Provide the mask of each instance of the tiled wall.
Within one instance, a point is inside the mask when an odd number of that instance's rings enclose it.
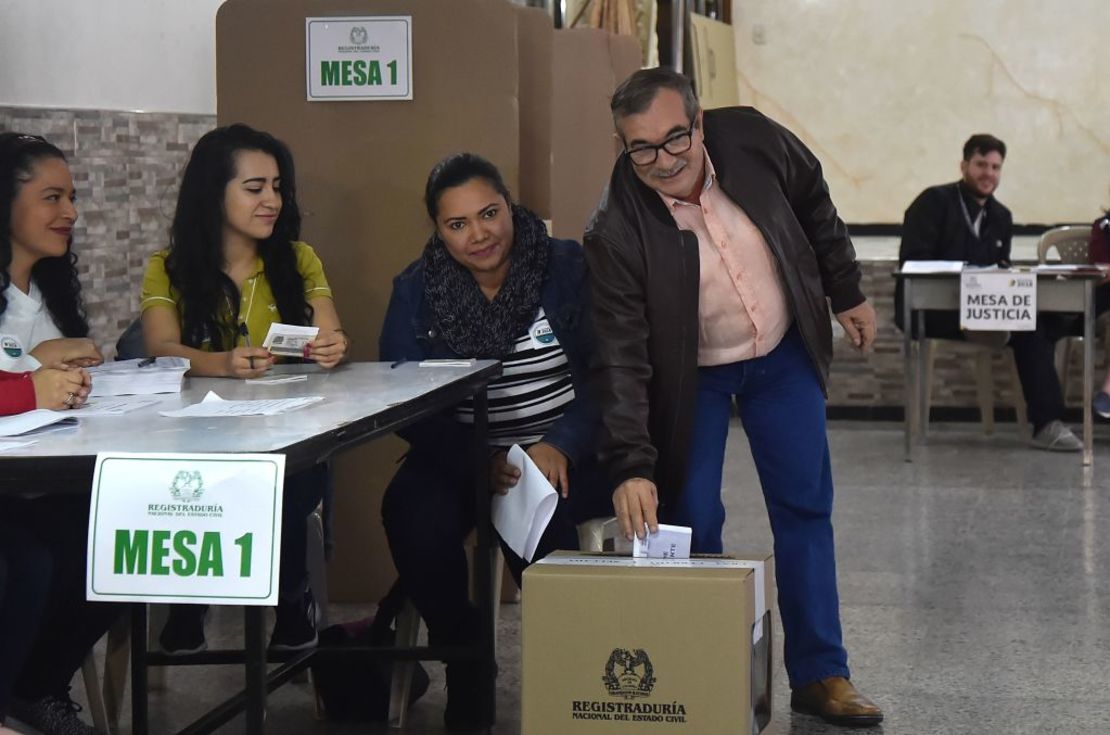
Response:
[[[75,176],[81,215],[74,237],[94,339],[111,355],[118,335],[137,314],[139,291],[144,265],[151,252],[165,246],[180,174],[192,144],[216,123],[213,116],[15,108],[0,106],[0,130],[11,130],[42,135],[66,152]],[[863,263],[863,289],[873,301],[880,319],[875,352],[862,357],[838,338],[830,385],[831,407],[894,407],[903,405],[903,366],[900,334],[893,326],[893,264],[889,259]],[[973,365],[964,354],[942,346],[937,357],[932,405],[947,407],[973,407],[977,405]],[[996,406],[1012,406],[1009,370],[998,356],[996,360]],[[1070,396],[1072,405],[1081,394],[1078,350],[1074,350]]]
[[[215,116],[83,110],[0,107],[0,130],[42,135],[65,152],[75,178],[80,216],[74,235],[74,247],[79,257],[79,269],[94,340],[112,355],[116,339],[131,320],[137,316],[141,278],[150,253],[167,245],[168,229],[175,204],[179,176],[193,143],[215,124]]]

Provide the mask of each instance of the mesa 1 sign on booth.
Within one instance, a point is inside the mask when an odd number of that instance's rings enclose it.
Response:
[[[412,74],[412,16],[374,16],[370,17],[322,17],[306,18],[306,84],[308,101],[364,101],[413,99]]]

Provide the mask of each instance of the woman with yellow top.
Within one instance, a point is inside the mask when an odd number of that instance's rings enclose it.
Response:
[[[141,306],[144,339],[148,356],[182,356],[191,360],[191,375],[248,378],[263,375],[276,359],[261,345],[272,322],[320,327],[318,337],[306,347],[304,358],[329,369],[345,358],[349,342],[341,327],[321,262],[309,245],[298,240],[301,220],[296,202],[293,162],[287,146],[268,134],[240,124],[209,131],[196,144],[182,178],[169,249],[153,254],[144,277]],[[315,606],[306,584],[306,518],[319,503],[327,477],[323,465],[285,479],[279,601],[270,647],[275,650],[298,650],[316,645]],[[204,650],[203,606],[175,605],[159,640],[166,653],[184,654]]]

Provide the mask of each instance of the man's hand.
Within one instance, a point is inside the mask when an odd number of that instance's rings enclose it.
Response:
[[[631,541],[634,535],[642,539],[645,537],[644,527],[646,522],[649,532],[654,533],[658,530],[657,512],[658,506],[658,496],[655,483],[643,478],[632,478],[623,482],[613,493],[613,502],[615,514],[619,522],[621,531],[627,540]]]
[[[835,315],[838,321],[844,329],[847,337],[859,351],[865,352],[872,346],[876,333],[876,316],[873,308],[869,301],[866,300],[857,306]]]

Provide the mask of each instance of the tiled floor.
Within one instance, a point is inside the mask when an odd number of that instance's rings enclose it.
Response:
[[[902,462],[900,426],[837,423],[830,432],[837,489],[836,524],[844,631],[857,684],[886,709],[887,721],[877,732],[899,735],[1064,733],[1099,735],[1110,733],[1110,583],[1110,434],[1101,426],[1093,478],[1085,477],[1076,455],[1053,455],[1024,448],[1007,425],[993,439],[982,436],[972,424],[937,428],[913,465]],[[730,439],[726,476],[726,547],[769,546],[770,535],[746,441],[738,429]],[[239,683],[237,669],[171,671],[170,690],[152,695],[152,730],[158,734],[181,727]],[[311,694],[305,684],[284,687],[272,696],[268,733],[385,733],[385,727],[327,725],[314,720]],[[503,606],[501,619],[498,733],[519,733],[519,606]],[[785,672],[777,668],[775,715],[768,734],[807,735],[840,731],[789,711]],[[410,733],[439,733],[445,696],[440,666],[432,665],[433,688],[412,710]],[[240,615],[226,610],[209,624],[219,637],[232,637]],[[333,618],[357,617],[366,610],[334,608]],[[231,734],[243,730],[240,720],[224,729]]]

